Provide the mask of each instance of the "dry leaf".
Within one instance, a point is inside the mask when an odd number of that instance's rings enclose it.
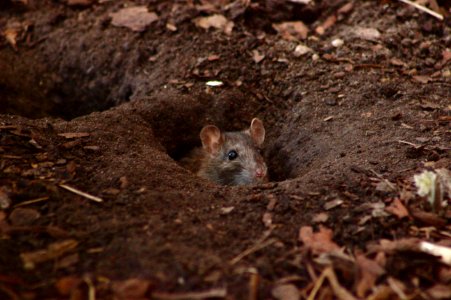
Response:
[[[207,30],[210,28],[220,29],[221,30],[228,35],[230,35],[232,31],[234,26],[233,22],[228,20],[227,18],[220,14],[216,14],[209,16],[205,17],[201,17],[194,19],[194,22],[196,26]]]
[[[80,284],[82,282],[80,278],[78,277],[72,276],[69,276],[61,278],[56,282],[55,286],[61,296],[69,296],[73,290],[77,288]]]
[[[339,249],[338,245],[332,241],[333,231],[325,227],[321,226],[319,232],[314,233],[312,227],[308,226],[303,226],[300,230],[299,235],[299,239],[304,243],[305,247],[310,248],[314,254],[318,254],[326,252],[331,252]]]
[[[314,216],[312,220],[313,223],[322,223],[327,221],[329,217],[329,215],[327,213],[323,212],[321,213],[319,213]]]
[[[432,298],[435,299],[451,299],[451,286],[449,285],[437,284],[427,290],[426,293],[427,294]]]
[[[307,38],[308,32],[308,28],[303,22],[299,21],[295,21],[291,22],[286,22],[274,24],[272,26],[282,37],[282,38],[290,41],[295,40],[302,40]]]
[[[340,206],[344,201],[341,199],[337,199],[330,201],[324,204],[324,208],[325,210],[329,210],[336,207]]]
[[[445,63],[449,60],[451,60],[451,50],[448,50],[446,49],[442,51],[443,61],[443,63]]]
[[[265,55],[258,52],[260,51],[256,50],[253,50],[252,53],[252,57],[255,63],[257,63],[257,64],[262,61],[265,57]]]
[[[274,298],[278,300],[296,300],[300,299],[300,293],[297,287],[292,284],[280,284],[282,285],[278,285],[272,289],[271,293]]]
[[[148,25],[158,20],[158,16],[153,12],[149,12],[146,6],[138,6],[132,7],[124,8],[115,13],[111,13],[110,15],[112,18],[112,25],[120,27],[125,27],[137,32],[141,32],[145,30]]]
[[[17,45],[17,37],[19,33],[19,30],[15,28],[7,28],[3,33],[3,35],[12,48],[17,51],[18,50]]]
[[[359,268],[360,274],[356,289],[357,295],[358,297],[363,298],[370,289],[375,286],[376,281],[379,277],[385,273],[385,270],[375,261],[369,259],[362,254],[356,254],[356,262]]]
[[[417,82],[425,84],[433,80],[432,79],[430,76],[416,75],[417,76],[412,76],[413,80]]]
[[[7,193],[5,192],[0,188],[0,209],[5,209],[9,208],[11,204],[11,200]]]
[[[386,211],[392,214],[397,216],[400,219],[409,216],[408,210],[406,208],[398,198],[396,198],[391,204],[391,205],[385,208]]]
[[[220,214],[222,215],[226,215],[231,213],[235,208],[234,206],[229,206],[231,207],[222,207],[220,210]]]
[[[411,212],[411,216],[416,220],[426,225],[435,227],[440,228],[446,225],[447,221],[443,218],[439,217],[436,213],[427,212],[419,210],[412,210]]]
[[[120,299],[136,299],[144,297],[148,290],[150,285],[150,281],[136,278],[132,278],[127,280],[114,282],[112,286],[112,289],[116,297]]]
[[[20,256],[23,262],[25,269],[29,270],[34,268],[36,264],[48,261],[59,257],[68,252],[74,250],[78,246],[78,242],[75,240],[63,240],[65,241],[56,242],[49,245],[46,249],[34,251],[33,252],[21,253]]]

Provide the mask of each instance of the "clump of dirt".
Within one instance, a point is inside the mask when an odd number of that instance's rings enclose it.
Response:
[[[0,27],[4,37],[0,44],[0,210],[0,296],[33,299],[81,297],[95,291],[100,299],[151,298],[163,299],[186,298],[282,299],[290,291],[302,299],[318,291],[320,299],[331,299],[341,291],[360,298],[376,297],[381,290],[394,297],[403,293],[436,300],[449,282],[449,264],[421,250],[422,241],[449,247],[449,210],[441,204],[435,209],[417,194],[412,177],[426,169],[441,174],[450,166],[450,28],[445,23],[398,1],[382,4],[376,1],[316,1],[307,5],[294,1],[9,1],[1,4]],[[253,117],[263,119],[267,134],[263,153],[269,169],[270,183],[243,187],[219,186],[197,177],[177,162],[200,143],[199,132],[205,124],[214,124],[227,131],[245,129]],[[111,25],[111,14],[131,6],[142,6],[159,16],[143,32]],[[194,20],[222,13],[228,23],[205,30]],[[445,180],[442,187],[441,201],[450,203]],[[437,2],[443,14],[448,15],[444,4]]]

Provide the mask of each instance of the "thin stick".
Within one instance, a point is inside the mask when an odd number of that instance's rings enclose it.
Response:
[[[42,202],[47,200],[50,198],[47,196],[43,196],[45,197],[42,197],[26,201],[20,203],[14,206],[15,207],[19,207],[28,205],[33,204],[40,202]]]
[[[68,186],[64,184],[60,184],[59,186],[62,188],[67,190],[71,192],[84,197],[90,200],[97,202],[103,202],[103,199],[86,193],[69,186]]]
[[[277,239],[273,238],[263,242],[260,242],[247,249],[238,255],[230,261],[231,266],[232,265],[234,265],[237,263],[245,257],[274,243],[278,240]]]
[[[435,17],[443,21],[444,17],[440,14],[423,6],[416,3],[412,2],[408,0],[398,0],[404,3],[412,6]]]

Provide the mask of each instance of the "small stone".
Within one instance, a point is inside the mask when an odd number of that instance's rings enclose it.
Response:
[[[312,49],[302,44],[298,44],[300,45],[297,45],[293,53],[295,57],[299,57],[304,55],[308,53],[308,52],[312,52]]]
[[[338,39],[335,39],[331,42],[332,46],[336,47],[337,48],[338,48],[344,45],[344,41],[342,39],[336,38]]]
[[[337,100],[334,98],[329,97],[329,98],[324,99],[325,104],[330,106],[334,106],[337,105]]]
[[[35,221],[41,217],[41,215],[37,210],[29,208],[15,208],[11,213],[9,217],[10,220],[12,225],[18,226],[22,226],[31,225]]]

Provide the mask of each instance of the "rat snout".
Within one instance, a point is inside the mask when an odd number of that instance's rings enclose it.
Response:
[[[258,178],[262,178],[265,177],[266,173],[266,170],[264,168],[260,167],[258,168],[257,168],[255,172],[255,176]]]

